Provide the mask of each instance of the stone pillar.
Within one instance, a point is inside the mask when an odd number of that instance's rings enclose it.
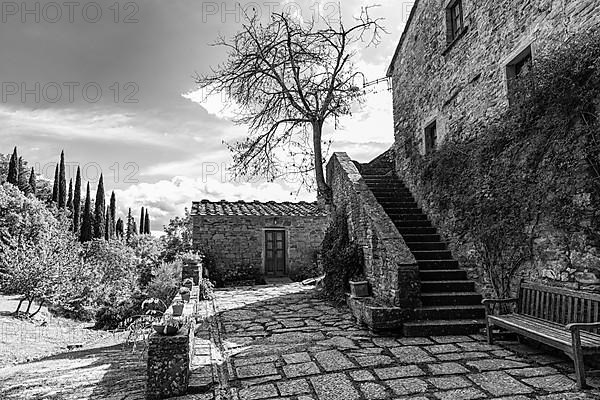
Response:
[[[192,278],[194,282],[194,286],[199,284],[199,279],[202,273],[202,266],[200,261],[195,259],[184,259],[182,269],[182,281],[188,278]]]
[[[165,336],[154,333],[150,336],[148,352],[147,373],[147,385],[146,398],[150,400],[156,400],[185,394],[188,388],[189,383],[190,347],[190,339],[188,331],[184,331],[172,336]]]

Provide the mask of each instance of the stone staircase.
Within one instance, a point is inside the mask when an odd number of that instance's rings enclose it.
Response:
[[[453,257],[447,246],[429,220],[427,216],[418,206],[410,191],[396,175],[391,165],[363,165],[361,173],[366,183],[395,225],[417,261],[420,270],[422,306],[415,310],[416,320],[403,324],[404,336],[460,335],[476,333],[484,326],[485,310],[481,304],[482,298],[475,290],[474,282],[469,280],[465,271],[459,268],[458,262]]]

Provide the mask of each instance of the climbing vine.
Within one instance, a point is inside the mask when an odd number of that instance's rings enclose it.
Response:
[[[600,90],[600,36],[597,32],[574,36],[536,57],[532,68],[520,77],[514,86],[511,105],[502,117],[483,128],[475,135],[464,132],[445,141],[438,150],[428,156],[421,156],[410,141],[405,143],[408,166],[426,202],[439,213],[441,220],[458,239],[471,245],[478,263],[498,296],[510,295],[512,278],[534,255],[533,246],[542,226],[550,226],[568,236],[578,232],[584,232],[588,242],[597,247],[600,242],[600,131],[598,121]]]

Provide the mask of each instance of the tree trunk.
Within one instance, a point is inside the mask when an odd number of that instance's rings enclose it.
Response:
[[[317,188],[317,194],[318,200],[323,201],[327,205],[332,205],[333,201],[332,190],[326,183],[323,165],[322,146],[322,133],[323,121],[315,121],[312,123],[313,131],[313,143],[314,151],[315,173]]]
[[[37,310],[32,314],[29,316],[31,317],[35,316],[41,309],[44,303],[44,300],[41,300]]]
[[[33,299],[28,299],[28,305],[26,310],[25,312],[28,316],[32,303],[33,303]]]
[[[23,302],[24,302],[25,298],[21,298],[23,299],[20,299],[18,306],[15,312],[14,313],[17,317],[19,312]]]

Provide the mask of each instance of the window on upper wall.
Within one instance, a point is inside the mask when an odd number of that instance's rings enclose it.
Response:
[[[436,150],[437,142],[437,125],[436,121],[431,122],[425,129],[424,133],[425,137],[425,153],[428,154]]]
[[[531,46],[527,46],[524,50],[519,53],[516,57],[507,64],[506,69],[507,84],[509,101],[513,101],[516,89],[516,85],[518,85],[519,78],[528,72],[532,67],[533,62]]]
[[[449,4],[446,10],[447,28],[447,42],[450,43],[457,39],[462,33],[464,29],[464,22],[463,7],[462,0],[452,0]]]

